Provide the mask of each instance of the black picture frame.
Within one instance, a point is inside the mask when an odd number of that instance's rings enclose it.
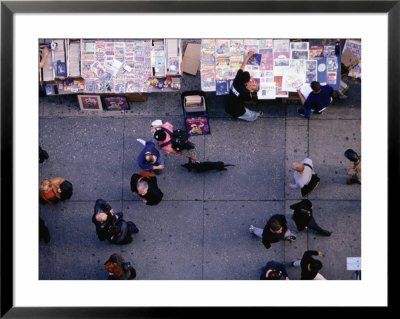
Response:
[[[70,1],[1,1],[1,192],[1,317],[13,318],[126,318],[165,317],[169,318],[184,317],[189,318],[195,315],[201,315],[206,312],[219,316],[227,313],[225,308],[164,308],[139,308],[127,307],[119,308],[105,307],[49,307],[14,307],[13,298],[13,244],[12,240],[13,234],[13,175],[13,65],[13,16],[17,13],[113,13],[139,12],[178,13],[184,12],[229,13],[241,12],[250,13],[264,12],[269,13],[388,13],[388,19],[388,123],[388,186],[388,214],[394,206],[394,192],[399,181],[399,131],[398,127],[399,111],[399,73],[400,69],[398,57],[400,53],[400,1],[240,1],[216,1],[84,1],[71,3]],[[236,315],[250,316],[249,310],[243,308],[234,310]],[[300,314],[310,310],[293,307],[290,310]],[[394,227],[394,223],[387,222],[390,235],[390,227]],[[390,297],[387,304],[391,305]],[[390,254],[388,256],[390,265]]]

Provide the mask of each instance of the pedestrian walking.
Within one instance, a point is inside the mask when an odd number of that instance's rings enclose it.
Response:
[[[250,51],[246,58],[244,60],[234,79],[230,89],[227,103],[225,106],[225,111],[233,117],[236,118],[247,121],[255,121],[258,117],[262,115],[262,112],[258,112],[248,109],[244,104],[251,102],[251,94],[254,90],[254,88],[250,87],[250,81],[251,77],[249,72],[244,71],[246,65],[248,61],[253,55],[255,51]]]
[[[263,268],[262,273],[260,277],[260,280],[279,280],[283,277],[286,281],[290,279],[287,273],[285,266],[281,263],[274,261],[269,261]]]
[[[105,270],[109,272],[107,280],[130,280],[135,278],[136,276],[136,271],[133,267],[130,262],[126,262],[120,254],[114,253],[109,258],[105,263],[104,266]]]
[[[267,249],[271,248],[271,243],[275,243],[283,240],[287,240],[290,242],[296,240],[296,236],[288,229],[287,225],[287,221],[284,215],[276,214],[271,217],[268,221],[264,228],[265,229],[260,228],[250,225],[249,231],[254,235],[262,239],[262,242]]]
[[[48,153],[39,146],[39,163],[42,163],[49,158],[49,157]]]
[[[298,232],[308,228],[316,231],[324,236],[330,236],[331,232],[323,229],[317,224],[312,214],[312,210],[313,206],[310,200],[305,199],[300,202],[294,204],[290,206],[290,209],[294,210],[292,217],[296,224]]]
[[[334,91],[332,87],[328,85],[320,85],[320,83],[316,81],[312,81],[310,85],[306,84],[296,90],[303,106],[303,108],[298,109],[298,113],[302,116],[306,118],[310,118],[313,113],[318,114],[322,114],[326,108],[333,100],[332,96]]]
[[[157,184],[157,180],[155,176],[153,176],[151,172],[142,171],[137,174],[133,174],[131,177],[131,181],[130,183],[133,194],[140,196],[146,205],[156,205],[162,200],[163,196],[163,192],[159,189]]]
[[[103,199],[97,199],[94,208],[94,213],[92,217],[92,221],[96,228],[96,233],[100,241],[108,240],[110,242],[114,244],[129,244],[132,240],[131,234],[139,233],[139,231],[135,224],[131,221],[127,222],[123,219],[123,213],[121,212],[115,213],[113,208]]]
[[[141,139],[137,139],[140,143],[144,145],[144,148],[139,155],[137,160],[139,165],[142,170],[147,171],[152,171],[156,174],[161,174],[161,173],[164,168],[164,162],[159,152],[155,147],[154,143],[150,141],[145,142],[145,141]]]
[[[352,162],[353,162],[353,167],[348,169],[347,172],[349,176],[352,176],[346,181],[348,185],[358,183],[356,184],[361,184],[361,158],[355,151],[351,149],[347,149],[344,154],[344,156]]]
[[[72,196],[73,188],[72,184],[68,181],[61,177],[56,177],[51,179],[45,178],[47,179],[42,180],[39,186],[39,196],[42,203],[51,203],[56,204],[59,200],[63,201],[68,199]]]
[[[294,176],[295,184],[289,184],[290,189],[296,189],[300,188],[303,197],[307,197],[319,184],[320,179],[314,171],[313,166],[312,159],[306,158],[301,162],[293,162],[291,167],[294,171]]]
[[[321,261],[315,259],[311,256],[322,256],[322,252],[313,250],[307,250],[303,255],[303,256],[301,260],[297,260],[291,263],[292,266],[297,267],[301,267],[301,280],[326,280],[319,272],[323,265],[322,265]]]
[[[167,153],[175,153],[187,149],[187,150],[194,149],[194,144],[189,141],[190,135],[186,131],[178,129],[174,130],[173,125],[168,122],[162,123],[161,119],[152,122],[151,131],[152,129],[153,136],[158,142],[159,146]]]
[[[45,243],[49,243],[50,241],[50,234],[47,226],[45,222],[42,218],[39,217],[39,241],[42,240],[44,240]]]

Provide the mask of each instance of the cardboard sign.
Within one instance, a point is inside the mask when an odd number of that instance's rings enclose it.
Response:
[[[183,72],[194,75],[196,75],[198,70],[199,70],[200,64],[200,56],[201,44],[197,44],[189,43],[186,48],[182,63],[183,65]]]

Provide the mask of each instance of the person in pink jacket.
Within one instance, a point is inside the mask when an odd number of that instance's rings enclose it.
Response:
[[[167,122],[164,123],[160,120],[156,120],[152,122],[151,127],[152,133],[155,134],[154,136],[157,140],[160,146],[170,141],[171,139],[170,135],[165,132],[165,131],[159,129],[164,128],[168,130],[168,131],[173,132],[173,126],[171,123]],[[175,151],[172,147],[172,143],[170,143],[163,146],[161,147],[167,154],[172,153],[176,152]]]

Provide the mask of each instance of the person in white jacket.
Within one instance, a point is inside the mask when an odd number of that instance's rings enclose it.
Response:
[[[293,162],[292,164],[292,168],[294,171],[294,176],[295,184],[289,184],[290,189],[295,189],[302,188],[310,182],[313,174],[315,174],[314,170],[313,169],[313,164],[311,159],[307,158],[306,158],[301,162]]]

